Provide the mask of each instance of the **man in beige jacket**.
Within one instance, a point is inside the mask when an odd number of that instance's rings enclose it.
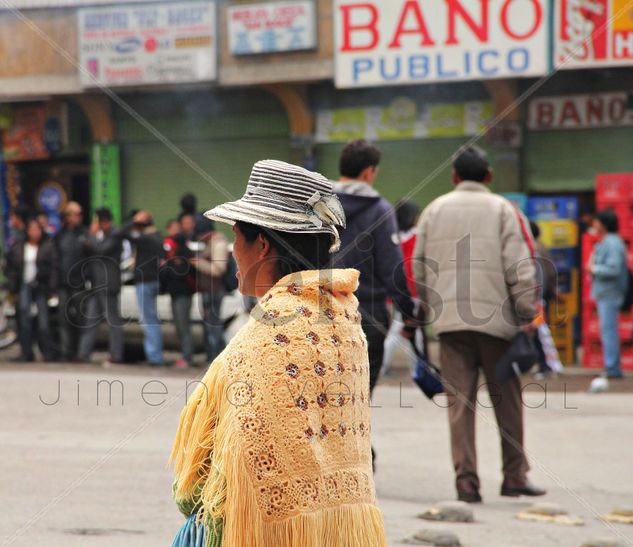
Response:
[[[424,211],[419,222],[417,243],[414,252],[414,273],[420,298],[428,307],[428,319],[439,336],[442,372],[448,397],[451,443],[458,499],[469,502],[481,502],[475,444],[475,412],[477,400],[479,369],[483,371],[502,436],[503,470],[504,477],[501,494],[506,496],[543,495],[544,491],[531,485],[527,479],[528,463],[523,451],[523,421],[520,379],[514,378],[501,386],[494,382],[495,363],[509,348],[513,338],[521,328],[529,329],[536,314],[537,291],[532,241],[526,220],[507,199],[492,193],[488,187],[492,176],[485,153],[475,146],[460,149],[453,159],[453,191],[433,201]]]

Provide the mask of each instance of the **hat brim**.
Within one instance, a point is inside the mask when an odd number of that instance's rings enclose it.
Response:
[[[282,232],[295,233],[326,233],[338,238],[338,230],[333,226],[327,225],[317,226],[312,222],[307,214],[285,212],[263,205],[258,205],[241,199],[236,201],[224,203],[213,208],[204,213],[205,218],[233,225],[237,222],[243,222]]]

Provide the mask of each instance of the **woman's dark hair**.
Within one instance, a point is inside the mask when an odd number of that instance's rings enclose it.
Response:
[[[236,222],[237,227],[249,243],[254,242],[261,233],[277,251],[279,275],[283,276],[305,270],[318,270],[330,267],[331,256],[329,252],[332,242],[331,234],[293,233],[281,232],[242,222]]]
[[[420,214],[420,207],[416,204],[410,201],[401,198],[395,205],[396,218],[399,231],[405,232],[414,227]]]
[[[34,224],[39,228],[41,235],[41,239],[43,239],[45,235],[45,233],[44,229],[42,225],[36,217],[32,217],[27,220],[27,221],[25,225],[25,229],[27,233],[31,225]],[[28,235],[27,238],[28,240]]]
[[[607,209],[597,213],[596,217],[609,233],[617,233],[619,229],[619,225],[618,218],[615,213],[612,209]]]

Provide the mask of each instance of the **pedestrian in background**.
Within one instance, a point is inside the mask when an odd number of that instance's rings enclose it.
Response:
[[[60,332],[60,357],[62,361],[74,361],[77,357],[77,346],[79,338],[79,328],[82,320],[79,310],[81,297],[84,293],[84,277],[82,273],[84,245],[88,237],[88,230],[83,224],[83,213],[81,205],[76,202],[72,201],[67,203],[64,210],[62,227],[54,239],[59,257],[59,283],[58,294],[59,300],[58,317]]]
[[[10,232],[8,240],[8,247],[11,247],[15,243],[19,241],[24,241],[26,237],[25,231],[27,222],[34,217],[33,213],[27,206],[19,205],[10,210],[9,215],[9,224]]]
[[[201,294],[203,310],[203,327],[205,348],[207,355],[207,362],[211,363],[224,348],[226,344],[224,336],[224,325],[220,315],[222,302],[225,295],[224,279],[227,269],[229,255],[227,239],[223,234],[214,230],[214,223],[205,219],[207,223],[201,222],[196,227],[196,240],[204,245],[203,249],[188,260],[195,270],[196,276],[196,288]]]
[[[146,211],[139,211],[134,215],[131,226],[126,227],[126,236],[132,242],[134,249],[134,278],[140,321],[144,334],[144,348],[145,356],[150,365],[163,366],[163,345],[160,320],[158,316],[157,301],[159,290],[159,269],[164,256],[163,241],[161,235],[155,227],[152,215]]]
[[[120,312],[121,270],[121,258],[125,234],[123,230],[114,227],[112,212],[105,207],[96,210],[89,236],[84,245],[87,266],[89,290],[86,308],[81,310],[85,315],[79,343],[79,360],[88,362],[94,347],[97,327],[104,318],[108,324],[110,360],[103,364],[122,363],[124,359],[123,323]]]
[[[403,256],[404,266],[408,289],[415,303],[416,311],[419,307],[419,302],[413,274],[413,253],[417,237],[417,224],[421,210],[418,205],[410,201],[401,199],[394,206],[399,233],[399,238]],[[382,371],[383,375],[390,368],[393,357],[402,343],[401,332],[405,325],[401,313],[398,309],[394,309],[392,320],[385,342],[385,347]],[[404,349],[411,368],[415,365],[416,356],[412,348],[407,344]],[[421,328],[417,333],[421,337],[422,333]]]
[[[33,324],[34,320],[33,307],[36,308],[37,339],[45,361],[53,361],[55,356],[50,328],[48,304],[48,299],[57,291],[58,272],[57,251],[53,241],[45,235],[42,227],[34,217],[26,222],[25,240],[18,239],[9,250],[6,259],[6,273],[9,291],[17,304],[18,334],[21,350],[20,360],[27,362],[34,360],[33,345]]]
[[[440,338],[441,370],[449,400],[448,407],[452,454],[458,499],[467,502],[481,502],[475,443],[475,419],[479,372],[483,370],[502,437],[503,475],[501,496],[539,496],[546,492],[530,484],[527,478],[529,467],[523,448],[523,414],[521,384],[517,376],[502,385],[495,383],[495,365],[510,348],[512,340],[522,327],[533,332],[532,322],[537,313],[536,280],[532,249],[533,245],[526,219],[508,200],[491,192],[488,186],[493,178],[485,153],[473,145],[459,150],[453,159],[453,191],[433,201],[421,214],[414,256],[414,271],[420,299],[428,305],[432,313],[433,328]]]
[[[160,270],[160,278],[162,286],[170,296],[172,315],[183,355],[175,363],[176,368],[186,368],[193,364],[193,341],[191,329],[191,308],[193,295],[195,291],[195,276],[189,261],[194,255],[187,245],[188,239],[182,231],[182,225],[177,221],[170,221],[167,226],[167,236],[162,243],[165,253],[165,261]]]
[[[382,153],[376,146],[364,140],[349,142],[342,150],[339,163],[340,181],[334,184],[334,191],[342,203],[347,220],[347,226],[341,235],[341,251],[333,256],[336,267],[355,268],[361,272],[359,288],[357,292],[362,318],[362,327],[367,337],[370,366],[370,388],[372,392],[378,380],[383,361],[385,337],[389,326],[389,316],[386,303],[387,297],[391,297],[404,318],[406,335],[412,337],[415,331],[414,316],[414,303],[408,291],[395,213],[392,206],[374,188]]]
[[[593,230],[602,237],[601,241],[596,245],[587,267],[592,277],[591,295],[597,304],[600,326],[600,332],[605,370],[603,375],[609,378],[617,379],[623,377],[620,355],[619,314],[627,292],[629,279],[626,248],[622,239],[618,234],[619,225],[617,215],[611,210],[606,210],[598,213],[593,222]]]
[[[542,380],[553,372],[558,372],[563,368],[551,336],[551,332],[547,323],[549,316],[549,303],[553,300],[558,298],[558,276],[551,252],[540,240],[540,228],[536,222],[530,221],[530,229],[533,237],[536,266],[536,277],[540,292],[540,301],[543,317],[543,323],[539,327],[534,337],[534,341],[539,355],[539,364],[538,371],[535,375],[535,379]]]

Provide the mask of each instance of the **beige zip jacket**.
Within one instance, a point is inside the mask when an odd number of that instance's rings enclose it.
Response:
[[[413,268],[419,296],[430,309],[427,313],[427,320],[431,321],[436,334],[465,330],[484,333],[508,340],[513,338],[521,324],[530,322],[536,314],[536,304],[539,294],[533,257],[534,245],[527,220],[507,199],[492,193],[486,185],[476,182],[465,181],[458,184],[453,191],[433,201],[424,211],[419,221]]]

